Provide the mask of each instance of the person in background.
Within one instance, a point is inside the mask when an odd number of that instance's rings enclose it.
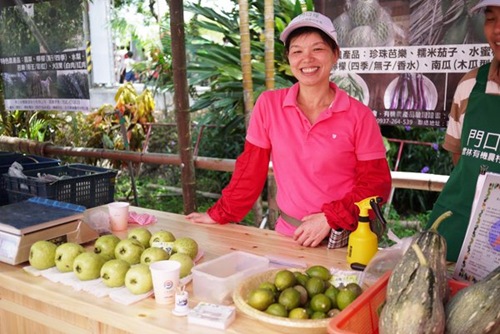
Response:
[[[191,213],[186,216],[188,220],[198,223],[217,223],[222,224],[241,221],[250,210],[263,189],[271,159],[277,187],[276,201],[281,211],[275,226],[277,232],[291,237],[301,246],[316,247],[330,235],[328,247],[335,248],[347,245],[348,231],[356,229],[359,211],[354,203],[372,196],[380,196],[386,201],[391,188],[391,175],[379,126],[371,110],[330,81],[330,73],[340,54],[336,32],[330,19],[322,14],[314,12],[306,12],[293,19],[280,35],[292,73],[298,82],[291,87],[263,92],[257,100],[250,120],[243,152],[236,160],[235,170],[229,184],[222,192],[221,198],[205,213]]]
[[[465,74],[457,86],[450,111],[448,124],[443,146],[447,150],[452,153],[452,160],[455,165],[446,184],[435,203],[428,222],[428,227],[444,212],[451,210],[453,215],[446,219],[439,227],[438,232],[447,240],[447,261],[456,262],[460,252],[469,222],[478,177],[482,169],[500,174],[500,69],[499,65],[500,57],[500,0],[482,0],[476,6],[472,8],[471,12],[483,11],[485,16],[484,33],[493,53],[492,61]]]
[[[124,81],[125,73],[124,62],[127,52],[125,46],[121,46],[116,52],[116,61],[117,67],[116,65],[117,78],[116,78],[119,83],[123,83]]]
[[[135,73],[133,67],[135,63],[134,59],[133,58],[133,53],[132,51],[128,51],[126,55],[126,57],[124,61],[125,71],[125,76],[124,81],[127,82],[132,82],[136,81]]]

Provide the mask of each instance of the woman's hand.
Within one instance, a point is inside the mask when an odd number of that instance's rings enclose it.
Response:
[[[303,217],[302,223],[296,230],[292,238],[297,241],[300,245],[308,247],[315,247],[319,245],[326,238],[330,232],[330,227],[327,221],[325,214],[321,212]]]
[[[195,223],[212,224],[216,224],[216,220],[215,222],[207,213],[202,213],[194,212],[185,216],[186,219],[191,221]]]

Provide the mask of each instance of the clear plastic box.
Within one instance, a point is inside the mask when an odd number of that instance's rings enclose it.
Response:
[[[233,303],[232,298],[232,293],[234,289],[241,280],[249,276],[269,269],[269,259],[265,257],[252,254],[240,251],[234,251],[217,258],[197,265],[192,269],[193,283],[193,291],[196,298],[201,301],[228,305]]]

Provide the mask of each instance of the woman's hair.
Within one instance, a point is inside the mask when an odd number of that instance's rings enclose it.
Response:
[[[326,44],[330,46],[331,50],[335,53],[340,51],[339,47],[335,41],[323,31],[319,29],[312,27],[301,27],[292,31],[289,35],[285,43],[285,48],[284,50],[286,59],[288,56],[290,45],[291,40],[296,37],[305,34],[318,33],[322,39]]]

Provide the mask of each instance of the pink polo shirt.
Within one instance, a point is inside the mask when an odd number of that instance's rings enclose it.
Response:
[[[246,138],[251,143],[259,147],[272,150],[271,157],[278,191],[276,198],[279,208],[284,212],[298,219],[310,214],[321,212],[322,204],[342,199],[344,195],[352,190],[356,180],[355,168],[357,159],[362,161],[385,158],[386,152],[379,127],[371,110],[339,88],[333,83],[329,83],[336,93],[335,99],[330,107],[322,112],[315,124],[311,125],[295,102],[300,85],[296,84],[289,88],[263,92],[256,102],[251,118]],[[275,228],[288,236],[295,228],[290,227],[288,232],[277,226],[284,223],[281,218]]]

